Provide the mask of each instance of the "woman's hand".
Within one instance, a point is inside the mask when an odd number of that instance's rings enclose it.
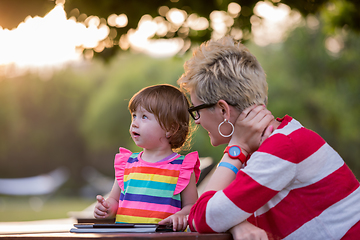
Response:
[[[234,240],[268,240],[268,237],[265,231],[261,229],[246,221],[245,221],[243,222],[242,222],[230,229],[230,231],[232,235]]]
[[[234,133],[229,143],[229,145],[235,144],[240,146],[245,153],[250,154],[257,150],[262,142],[273,132],[273,128],[270,124],[274,119],[274,117],[270,111],[266,109],[266,107],[262,105],[257,106],[252,106],[244,110],[239,116],[235,124],[235,128]]]
[[[187,228],[188,222],[187,223],[188,217],[188,215],[185,215],[176,213],[159,222],[159,224],[165,224],[163,225],[172,224],[173,228],[173,231],[183,231]]]

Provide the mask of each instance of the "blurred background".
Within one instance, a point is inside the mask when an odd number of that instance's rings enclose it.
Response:
[[[97,194],[105,194],[110,191],[114,178],[113,161],[119,147],[125,147],[135,151],[141,150],[134,145],[128,132],[130,117],[127,107],[128,101],[134,93],[146,86],[162,83],[167,83],[177,86],[176,82],[183,72],[183,63],[191,57],[192,49],[210,38],[216,39],[228,34],[241,41],[253,52],[264,68],[269,82],[269,108],[277,118],[288,114],[297,119],[305,126],[319,133],[344,159],[359,180],[360,174],[360,39],[359,35],[360,27],[359,2],[346,0],[277,0],[269,1],[247,0],[240,1],[222,0],[158,0],[154,1],[90,0],[0,0],[0,221],[21,221],[69,217],[68,212],[81,211],[93,203]],[[212,147],[206,132],[199,127],[192,140],[192,151],[197,150],[201,157],[211,157],[217,162],[221,157],[224,146]]]

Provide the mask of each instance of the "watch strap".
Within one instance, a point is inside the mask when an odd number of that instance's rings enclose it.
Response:
[[[224,151],[224,153],[228,153],[229,157],[233,159],[237,159],[241,161],[244,165],[246,163],[247,159],[247,158],[244,154],[241,149],[238,145],[230,145],[232,146],[227,146]],[[238,147],[240,150],[240,154],[236,157],[234,157],[229,154],[229,149],[232,147]]]

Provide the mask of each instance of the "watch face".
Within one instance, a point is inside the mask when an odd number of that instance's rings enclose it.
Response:
[[[229,155],[235,157],[239,156],[241,152],[240,148],[236,146],[232,146],[229,150]]]

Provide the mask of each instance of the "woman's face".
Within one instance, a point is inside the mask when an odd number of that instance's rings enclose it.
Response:
[[[199,110],[200,119],[195,120],[195,124],[199,124],[208,132],[212,146],[216,146],[230,142],[230,138],[225,138],[220,135],[218,131],[218,127],[219,125],[224,119],[222,112],[222,111],[218,105],[218,104],[211,108],[206,108]],[[195,95],[193,91],[191,91],[190,94],[191,101],[194,107],[195,106],[199,106],[197,105],[203,104]],[[227,130],[229,124],[224,124],[223,123],[224,127],[221,127],[222,133],[227,134],[231,132],[231,126],[229,130],[228,128]]]

